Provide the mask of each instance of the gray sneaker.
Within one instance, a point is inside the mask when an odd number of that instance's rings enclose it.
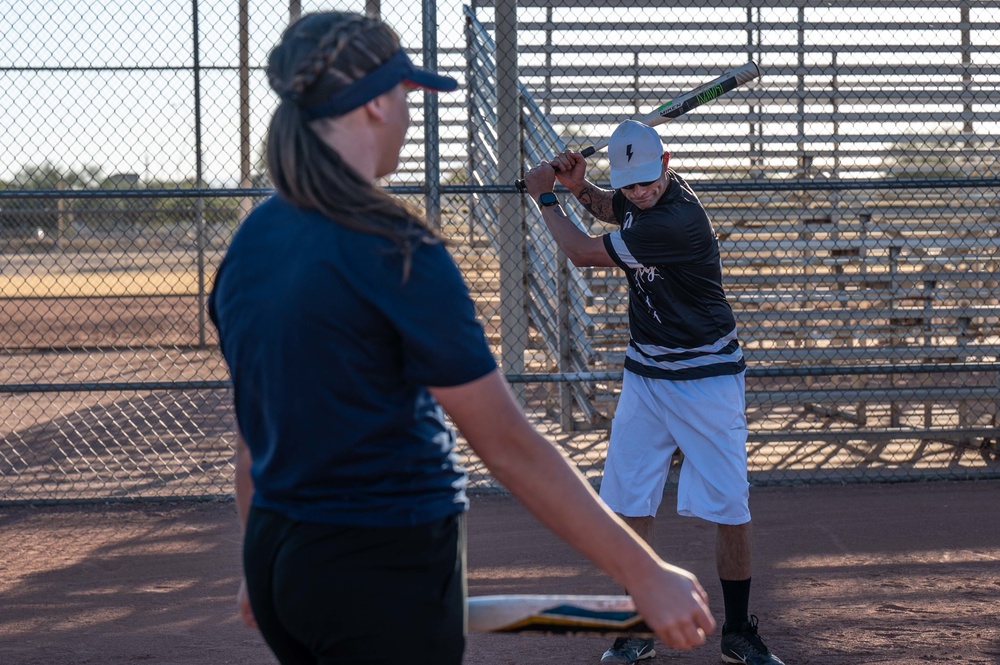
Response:
[[[649,639],[634,637],[617,638],[611,648],[604,653],[601,659],[601,665],[630,665],[640,660],[651,658],[655,656],[653,639]]]

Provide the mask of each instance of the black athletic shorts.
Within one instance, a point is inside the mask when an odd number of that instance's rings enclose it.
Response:
[[[460,665],[464,648],[465,560],[464,517],[458,514],[426,525],[410,527],[345,527],[293,521],[274,512],[252,508],[249,517],[243,545],[244,571],[254,615],[266,642],[282,665],[425,663],[429,665]]]

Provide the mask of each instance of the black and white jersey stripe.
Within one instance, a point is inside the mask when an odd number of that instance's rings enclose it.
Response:
[[[735,327],[731,332],[714,343],[696,348],[673,348],[649,344],[641,344],[631,340],[626,351],[625,368],[640,375],[656,378],[684,380],[739,373],[745,369],[745,362]]]

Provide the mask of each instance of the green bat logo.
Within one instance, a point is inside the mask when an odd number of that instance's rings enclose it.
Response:
[[[722,85],[715,85],[696,96],[696,100],[699,105],[711,101],[725,93]]]

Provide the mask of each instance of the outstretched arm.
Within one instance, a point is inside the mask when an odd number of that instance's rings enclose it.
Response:
[[[460,386],[429,389],[495,477],[520,500],[552,531],[587,557],[630,591],[638,609],[648,624],[667,645],[681,650],[701,645],[715,626],[707,605],[707,596],[695,577],[687,571],[664,562],[621,521],[599,498],[587,482],[559,451],[528,423],[499,371],[494,371],[482,378]]]

